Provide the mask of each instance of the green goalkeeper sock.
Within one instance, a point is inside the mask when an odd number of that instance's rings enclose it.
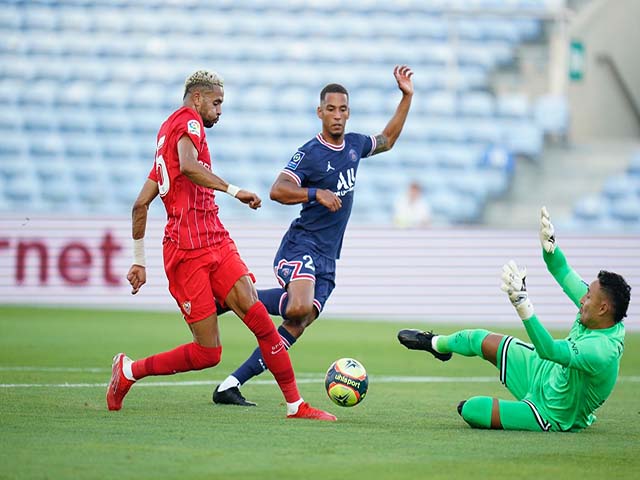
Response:
[[[482,329],[468,329],[456,332],[450,335],[438,335],[435,340],[435,347],[438,352],[443,353],[456,353],[465,356],[479,356],[483,358],[482,351],[482,342],[490,332]]]

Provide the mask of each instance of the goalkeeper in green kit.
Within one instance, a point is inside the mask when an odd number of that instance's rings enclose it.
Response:
[[[543,249],[543,257],[549,271],[579,310],[568,336],[562,340],[554,340],[537,317],[526,290],[525,280],[526,270],[518,268],[513,260],[503,266],[501,289],[506,293],[521,318],[532,345],[516,338],[478,329],[462,330],[450,335],[442,335],[416,330],[401,330],[398,334],[399,342],[409,349],[427,351],[440,360],[447,361],[456,353],[465,356],[479,356],[490,362],[499,369],[500,380],[517,400],[512,401],[480,396],[472,397],[458,405],[458,412],[467,423],[475,428],[540,431],[559,431],[580,430],[595,422],[594,411],[604,403],[614,388],[624,347],[625,329],[622,320],[626,315],[632,289],[620,275],[602,270],[589,285],[569,266],[563,253],[555,242],[554,230],[545,206],[541,211],[540,239]]]

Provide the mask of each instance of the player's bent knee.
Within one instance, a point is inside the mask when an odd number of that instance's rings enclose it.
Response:
[[[493,398],[478,396],[468,399],[463,405],[460,413],[462,417],[471,427],[487,429],[491,428],[491,418],[493,403]]]
[[[313,304],[295,304],[289,303],[286,310],[285,315],[288,320],[300,323],[306,321],[314,312],[314,308]]]
[[[194,370],[198,370],[213,367],[220,363],[222,354],[222,346],[214,347],[206,347],[193,342],[193,348],[190,349],[191,363]]]

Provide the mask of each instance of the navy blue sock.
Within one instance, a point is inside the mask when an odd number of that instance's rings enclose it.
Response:
[[[286,310],[287,300],[287,295],[283,300],[282,297],[286,292],[286,290],[282,288],[271,288],[273,289],[257,290],[259,299],[265,306],[270,315],[283,316],[284,311]],[[282,298],[282,314],[280,309],[281,307],[280,303]]]
[[[242,385],[255,376],[259,375],[267,369],[259,348],[256,348],[245,362],[237,369],[232,374],[240,383]],[[281,325],[277,329],[287,350],[298,340],[292,335]]]

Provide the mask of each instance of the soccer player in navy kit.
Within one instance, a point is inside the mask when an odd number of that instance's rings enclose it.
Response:
[[[391,149],[402,131],[410,106],[413,94],[412,71],[408,66],[395,66],[394,76],[402,97],[394,114],[380,134],[373,136],[344,132],[350,114],[348,91],[340,84],[329,84],[322,89],[316,115],[322,120],[322,131],[298,150],[278,176],[270,191],[270,198],[284,205],[302,204],[300,215],[291,224],[283,238],[274,260],[274,271],[281,288],[258,291],[259,298],[270,314],[282,316],[283,321],[278,330],[286,347],[290,347],[319,315],[335,286],[336,261],[339,257],[344,235],[351,212],[357,172],[361,158],[377,154]],[[216,403],[250,406],[256,405],[246,400],[239,391],[239,386],[266,369],[260,350],[256,349],[244,363],[215,389],[212,400]]]

